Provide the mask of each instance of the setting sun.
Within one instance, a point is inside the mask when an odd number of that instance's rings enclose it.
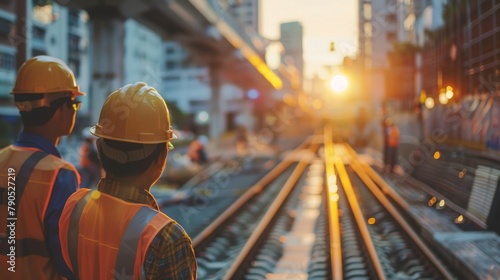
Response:
[[[330,82],[330,86],[333,91],[337,93],[341,93],[345,91],[348,87],[349,82],[347,77],[346,76],[341,74],[337,74],[332,78]]]

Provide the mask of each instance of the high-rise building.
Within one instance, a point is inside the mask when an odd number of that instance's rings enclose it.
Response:
[[[163,42],[163,64],[161,67],[162,93],[167,101],[173,102],[183,111],[189,114],[194,114],[201,111],[208,112],[209,110],[210,88],[208,84],[208,68],[189,62],[189,52],[183,46],[173,41]]]
[[[195,62],[187,49],[177,42],[164,42],[161,70],[162,91],[167,101],[173,102],[182,110],[189,115],[197,126],[202,128],[201,132],[206,132],[206,127],[210,121],[205,117],[210,114],[212,90],[210,83],[210,75],[208,67]],[[226,22],[239,33],[243,32],[242,36],[245,37],[245,43],[252,44],[258,54],[264,59],[265,41],[258,33],[259,27],[259,0],[228,0],[217,2],[220,10],[231,17],[223,17]],[[252,113],[252,103],[247,96],[247,92],[255,92],[255,89],[243,88],[226,80],[220,87],[220,110],[223,116],[222,124],[216,124],[224,131],[232,130],[241,125],[253,130],[256,121]]]
[[[109,32],[108,26],[93,27],[102,29],[93,31],[94,37],[90,40],[94,40],[93,63],[92,76],[94,77],[93,86],[94,92],[90,92],[91,99],[90,104],[91,108],[90,119],[90,126],[98,121],[100,110],[106,98],[111,92],[124,85],[142,81],[158,89],[161,85],[160,70],[162,51],[162,41],[161,36],[144,25],[133,19],[127,19],[124,21],[118,20],[113,23],[114,32]],[[113,80],[113,82],[108,84],[102,81]],[[112,40],[111,44],[103,43],[107,40]],[[110,45],[115,44],[114,50]],[[102,30],[108,30],[109,34]],[[111,56],[108,61],[108,56]],[[105,87],[101,86],[103,83]]]
[[[10,33],[16,18],[14,7],[14,1],[1,1],[0,4],[0,96],[1,104],[6,104],[6,99],[10,98],[9,93],[14,85],[16,62],[15,64],[16,48],[15,46],[11,41]],[[11,106],[7,107],[4,105],[0,105],[0,114],[11,114],[11,112],[17,114],[17,110]]]
[[[211,102],[212,89],[210,85],[209,68],[192,62],[189,51],[177,42],[170,41],[163,43],[163,63],[160,67],[161,71],[161,93],[168,103],[175,103],[184,113],[188,114],[193,123],[198,130],[194,133],[208,133],[207,129],[208,127]],[[221,100],[220,109],[224,116],[223,123],[219,125],[225,130],[233,130],[239,125],[245,125],[249,127],[253,125],[252,121],[248,120],[249,108],[243,101],[244,95],[243,90],[235,85],[228,83],[223,83],[220,89]]]
[[[440,28],[443,24],[443,20],[442,16],[443,10],[443,6],[446,2],[446,0],[413,0],[413,14],[415,19],[413,26],[413,38],[412,40],[418,47],[425,48],[426,41],[430,38],[425,33]],[[415,93],[420,96],[423,93],[427,94],[426,87],[428,89],[437,83],[437,75],[432,76],[427,73],[432,72],[436,72],[436,63],[435,58],[431,58],[427,54],[425,59],[435,61],[429,65],[429,61],[425,62],[426,66],[423,66],[424,62],[422,52],[416,54]],[[422,78],[425,73],[426,79]]]
[[[88,23],[88,15],[84,11],[68,9],[55,3],[43,6],[34,6],[32,1],[26,1],[25,35],[17,35],[13,32],[17,16],[15,12],[16,1],[0,1],[0,121],[16,130],[20,129],[20,120],[18,111],[15,107],[10,93],[14,85],[16,74],[16,57],[17,47],[21,40],[26,44],[26,58],[41,55],[48,55],[56,57],[66,62],[73,71],[82,91],[88,92],[90,80],[90,69],[88,48],[89,44]],[[89,113],[88,108],[88,95],[82,98],[82,107],[80,115],[84,116]],[[17,131],[12,131],[8,136],[12,141]]]
[[[231,13],[235,19],[236,19],[247,29],[252,29],[253,31],[258,33],[260,30],[259,23],[260,25],[259,16],[259,0],[241,0],[239,1],[232,1],[233,3],[229,3]]]
[[[422,89],[426,91],[427,95],[435,98],[449,86],[453,88],[455,96],[461,96],[472,95],[476,93],[494,93],[500,90],[500,62],[498,52],[500,45],[500,4],[496,1],[489,0],[463,1],[432,0],[427,2],[421,17],[422,29],[426,29],[426,36],[422,43],[425,47],[422,56]]]
[[[300,22],[288,22],[280,25],[280,40],[284,48],[284,52],[281,59],[281,63],[285,65],[289,68],[293,68],[294,72],[298,74],[298,78],[294,76],[293,80],[297,79],[297,83],[295,87],[298,89],[302,89],[304,68],[303,65],[303,28]]]
[[[144,81],[149,85],[157,88],[161,86],[160,69],[161,59],[163,54],[162,51],[163,41],[160,35],[134,20],[132,19],[125,20],[125,36],[124,43],[125,47],[124,64],[124,84],[134,83],[138,81]]]
[[[6,122],[10,126],[19,127],[20,122],[18,112],[9,93],[14,85],[16,74],[16,63],[17,41],[25,40],[27,58],[39,55],[49,55],[64,60],[74,73],[79,87],[88,95],[80,97],[83,106],[78,114],[77,123],[84,125],[91,125],[97,121],[102,104],[106,96],[96,96],[90,89],[90,85],[92,73],[91,64],[91,42],[89,20],[89,16],[84,10],[76,10],[54,3],[42,6],[34,6],[32,1],[27,0],[26,5],[26,36],[14,35],[13,30],[16,19],[15,8],[15,1],[0,1],[0,122]],[[123,44],[126,46],[123,59],[123,84],[144,81],[151,85],[159,88],[161,85],[160,68],[162,53],[162,40],[159,35],[132,19],[124,21],[124,31]],[[16,135],[9,135],[10,139]]]
[[[260,22],[259,18],[260,14],[259,9],[260,9],[259,0],[240,0],[236,1],[232,1],[233,4],[229,3],[230,9],[229,9],[231,14],[237,22],[241,25],[242,29],[250,39],[253,45],[256,49],[262,59],[265,59],[265,50],[269,43],[267,39],[266,39],[260,35]]]
[[[394,81],[390,79],[392,75],[389,71],[391,68],[391,63],[397,63],[399,53],[395,53],[395,45],[402,43],[410,43],[414,38],[413,31],[415,19],[412,1],[384,0],[360,0],[359,5],[360,9],[359,18],[359,59],[363,66],[363,76],[366,77],[363,90],[369,97],[376,110],[380,108],[383,100],[393,98],[398,86]],[[407,91],[406,95],[412,95],[414,90],[413,87],[409,87]],[[405,73],[411,76],[411,69],[405,69]]]

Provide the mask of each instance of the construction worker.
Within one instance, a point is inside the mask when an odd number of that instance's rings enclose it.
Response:
[[[106,175],[98,184],[96,190],[82,188],[69,198],[61,215],[60,226],[61,245],[64,259],[77,279],[196,279],[197,266],[191,239],[179,224],[160,211],[157,202],[150,192],[150,188],[159,178],[164,170],[169,149],[173,147],[170,142],[176,138],[170,125],[169,111],[164,100],[155,89],[141,82],[124,86],[110,94],[103,105],[98,123],[90,129],[91,133],[98,137],[96,145]]]
[[[397,126],[396,126],[391,118],[387,118],[385,121],[385,132],[386,146],[385,144],[386,149],[386,153],[385,172],[395,172],[395,167],[397,163],[398,151],[400,140],[400,132]]]
[[[80,178],[74,166],[62,159],[56,147],[61,136],[69,135],[73,129],[77,111],[80,107],[80,102],[75,98],[84,95],[76,84],[73,73],[61,60],[47,56],[37,56],[26,61],[20,68],[12,92],[15,103],[20,112],[23,128],[15,143],[0,150],[0,279],[61,279],[71,274],[63,259],[60,247],[58,221],[67,198],[78,189]]]
[[[205,135],[201,135],[196,138],[196,139],[192,141],[188,147],[187,154],[191,162],[191,163],[199,165],[201,164],[205,164],[208,160],[207,156],[206,151],[205,149],[208,143],[208,139]]]

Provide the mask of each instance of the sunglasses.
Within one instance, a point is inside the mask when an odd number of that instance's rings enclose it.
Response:
[[[70,100],[72,101],[68,101],[65,103],[68,108],[72,108],[76,111],[78,111],[81,107],[81,101],[80,101]]]
[[[51,107],[57,107],[63,104],[65,104],[68,108],[72,108],[73,110],[78,111],[81,107],[81,101],[72,100],[68,98],[62,98],[57,100],[56,100],[51,103]]]

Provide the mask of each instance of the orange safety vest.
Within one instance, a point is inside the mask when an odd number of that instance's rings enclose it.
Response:
[[[388,129],[387,142],[388,147],[396,147],[399,145],[400,137],[399,129],[395,126],[390,126],[386,129]]]
[[[77,176],[78,183],[80,180],[79,175],[74,166],[62,159],[33,148],[18,147],[11,145],[0,150],[0,279],[63,279],[56,270],[54,262],[50,257],[50,250],[47,246],[44,224],[45,214],[52,194],[54,183],[58,173],[61,168],[74,171]]]
[[[162,228],[173,220],[166,215],[144,204],[127,202],[118,198],[95,190],[85,189],[80,189],[69,198],[62,213],[59,225],[62,254],[65,260],[77,279],[145,279],[143,266],[148,248],[154,238]]]

